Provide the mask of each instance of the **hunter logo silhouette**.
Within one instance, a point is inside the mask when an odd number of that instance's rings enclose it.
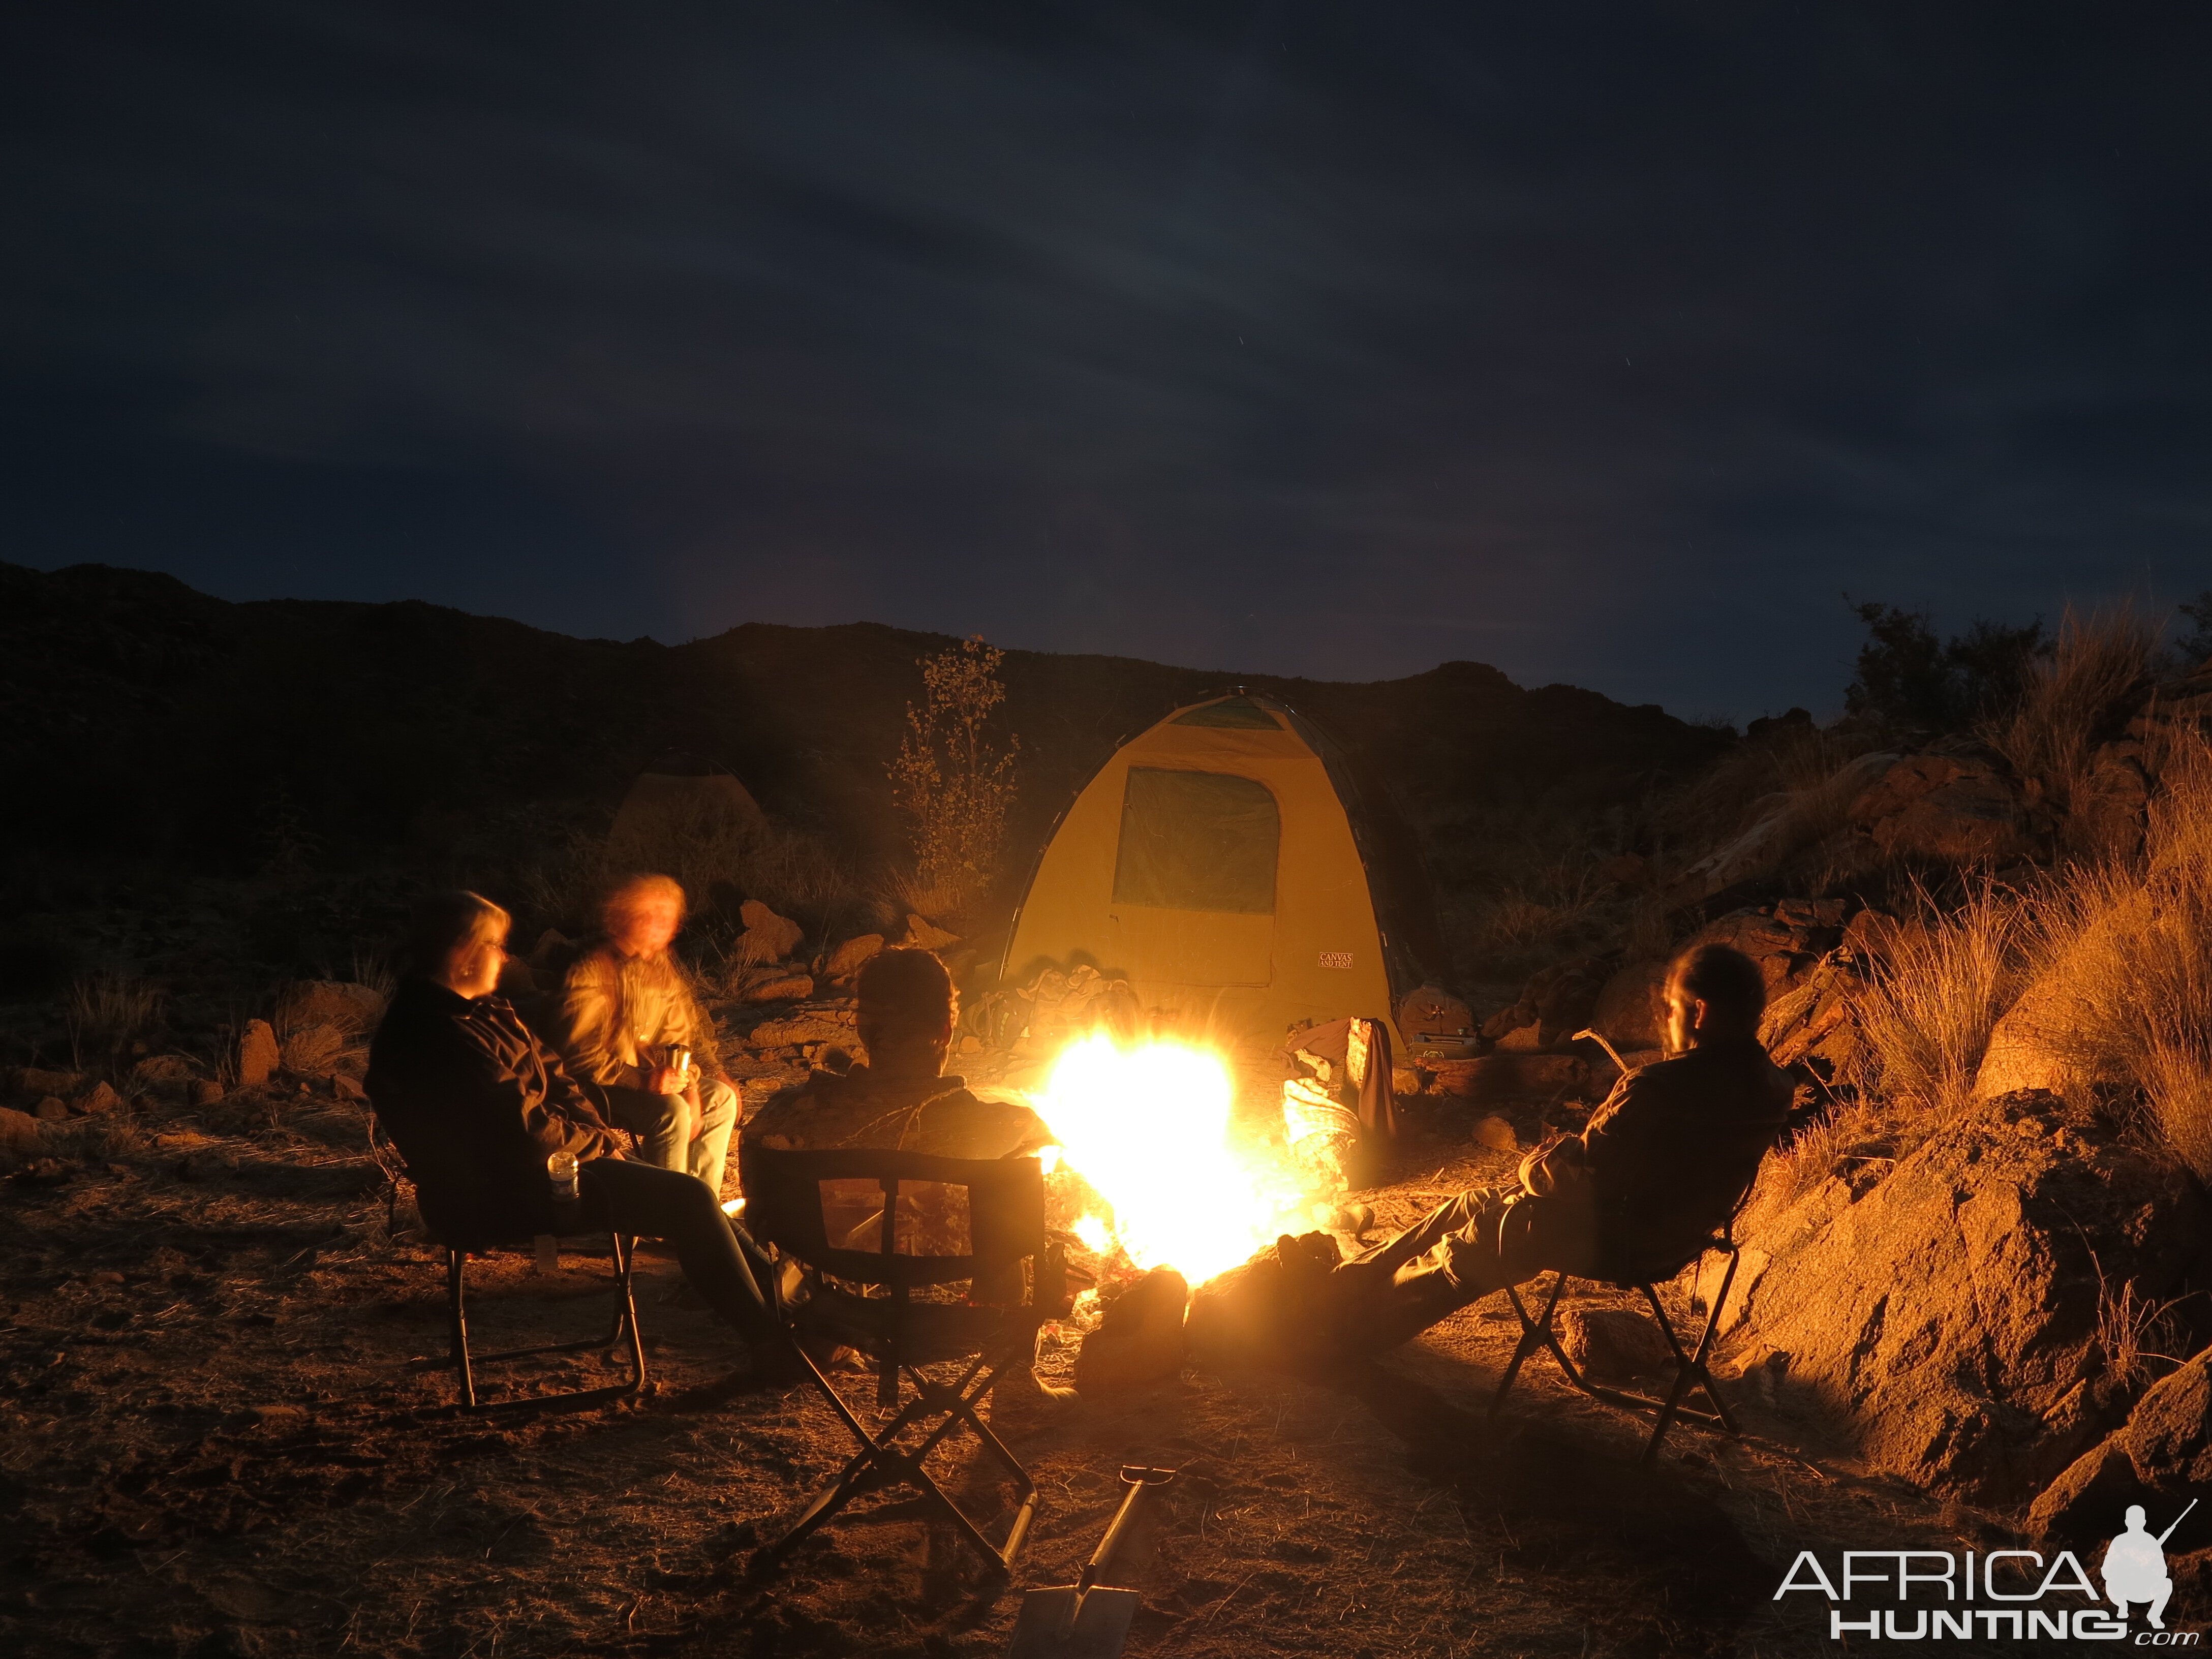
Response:
[[[2153,1629],[2164,1630],[2162,1613],[2172,1590],[2172,1581],[2166,1570],[2163,1545],[2197,1503],[2194,1498],[2172,1524],[2154,1538],[2146,1533],[2146,1511],[2142,1505],[2130,1505],[2124,1515],[2125,1531],[2110,1541],[2100,1568],[2107,1595],[2123,1620],[2128,1618],[2130,1602],[2149,1603],[2148,1621]]]

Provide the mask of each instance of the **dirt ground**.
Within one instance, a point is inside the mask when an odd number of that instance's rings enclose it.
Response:
[[[658,1256],[645,1261],[641,1301],[656,1391],[619,1405],[481,1416],[459,1413],[444,1355],[442,1273],[428,1246],[392,1238],[359,1105],[269,1091],[187,1115],[79,1120],[49,1161],[9,1176],[0,1197],[6,1384],[0,1414],[0,1651],[22,1655],[955,1655],[1003,1652],[1023,1588],[1071,1582],[1112,1515],[1124,1462],[1180,1469],[1137,1581],[1145,1598],[1126,1650],[1133,1655],[1765,1655],[1831,1650],[1824,1601],[1773,1593],[1798,1549],[1987,1547],[1990,1523],[1874,1479],[1745,1396],[1746,1440],[1677,1430],[1652,1473],[1637,1471],[1638,1427],[1569,1391],[1540,1358],[1494,1429],[1483,1413],[1515,1329],[1498,1297],[1467,1310],[1366,1372],[1331,1382],[1200,1373],[1083,1402],[1064,1415],[1000,1414],[1044,1494],[1037,1524],[1011,1585],[994,1585],[912,1504],[884,1498],[763,1571],[755,1554],[852,1449],[842,1425],[810,1388],[750,1392],[731,1381],[739,1351]],[[474,1329],[486,1348],[592,1331],[609,1313],[607,1258],[569,1253],[550,1276],[518,1255],[475,1268]],[[1508,1159],[1437,1152],[1373,1198],[1381,1230],[1414,1217],[1439,1193],[1504,1174]],[[603,1380],[595,1353],[509,1368],[508,1387]],[[1006,1492],[963,1464],[972,1441],[947,1461],[947,1479],[988,1513]]]

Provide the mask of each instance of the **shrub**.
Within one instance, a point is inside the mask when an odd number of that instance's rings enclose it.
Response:
[[[895,804],[907,820],[915,860],[912,878],[901,884],[900,896],[915,909],[937,920],[968,916],[998,882],[1007,820],[1017,793],[1018,738],[1009,734],[1001,744],[989,733],[993,714],[1004,700],[1005,689],[996,674],[1005,653],[976,638],[919,661],[926,693],[921,705],[907,705],[907,729],[889,771]]]
[[[1851,608],[1869,632],[1858,656],[1855,678],[1845,691],[1846,711],[1881,726],[1943,732],[1960,730],[2014,699],[2034,663],[2051,648],[2040,621],[2012,627],[1978,618],[1965,633],[1942,642],[1927,616],[1875,602],[1854,604]]]

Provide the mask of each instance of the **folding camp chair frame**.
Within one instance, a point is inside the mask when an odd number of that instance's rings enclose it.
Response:
[[[1701,1261],[1707,1252],[1718,1251],[1728,1260],[1717,1292],[1711,1297],[1694,1348],[1686,1352],[1655,1286],[1666,1274],[1630,1282],[1596,1280],[1639,1291],[1650,1307],[1676,1366],[1674,1381],[1663,1401],[1595,1382],[1568,1356],[1555,1331],[1554,1316],[1571,1274],[1556,1269],[1547,1293],[1542,1293],[1540,1310],[1533,1317],[1516,1287],[1507,1286],[1506,1294],[1521,1326],[1521,1336],[1490,1405],[1488,1416],[1494,1422],[1525,1363],[1540,1347],[1548,1350],[1571,1385],[1602,1403],[1636,1414],[1651,1413],[1654,1425],[1638,1461],[1643,1466],[1651,1464],[1669,1427],[1680,1419],[1735,1437],[1741,1431],[1712,1381],[1708,1361],[1740,1259],[1730,1231],[1723,1229],[1694,1260]],[[1704,1408],[1687,1403],[1692,1389],[1704,1394]]]
[[[780,1274],[771,1299],[810,1377],[860,1446],[859,1451],[819,1490],[764,1558],[777,1562],[865,1492],[902,1486],[912,1488],[996,1573],[1008,1572],[1027,1539],[1038,1504],[1037,1487],[1029,1472],[977,1412],[1004,1370],[1033,1349],[1036,1326],[1068,1312],[1063,1255],[1043,1231],[1042,1169],[1036,1159],[963,1160],[902,1152],[842,1149],[752,1152],[748,1212],[762,1239],[802,1263],[855,1283],[884,1288],[890,1329],[878,1363],[878,1403],[884,1412],[897,1405],[902,1378],[912,1395],[879,1431],[869,1431],[798,1338],[801,1311],[787,1304]],[[969,1187],[1020,1182],[1036,1212],[1026,1248],[999,1262],[972,1255],[955,1258],[908,1255],[896,1250],[899,1188],[910,1182]],[[910,1287],[973,1279],[977,1271],[1024,1261],[1034,1262],[1030,1300],[1008,1312],[1013,1329],[963,1361],[914,1362],[900,1351]],[[1017,1503],[1003,1544],[994,1545],[924,1466],[929,1454],[961,1426],[969,1429],[1014,1482]],[[818,1206],[818,1182],[836,1179],[875,1180],[883,1196],[881,1246],[864,1253],[828,1245]],[[788,1195],[801,1188],[816,1194],[811,1220]],[[961,1367],[951,1382],[927,1376],[923,1363]],[[899,1440],[911,1430],[921,1430],[920,1438],[902,1446]]]
[[[643,1391],[649,1376],[637,1318],[633,1279],[635,1239],[618,1231],[611,1234],[617,1297],[612,1328],[606,1336],[472,1355],[466,1318],[466,1264],[471,1255],[484,1254],[492,1247],[482,1244],[446,1246],[447,1287],[450,1328],[448,1359],[457,1374],[463,1411],[483,1411],[562,1403],[571,1406],[632,1397]],[[617,1349],[627,1336],[629,1379],[623,1383],[526,1395],[496,1401],[478,1401],[474,1368],[544,1355]]]
[[[571,1406],[635,1396],[647,1386],[648,1370],[635,1309],[633,1278],[635,1238],[617,1232],[611,1234],[617,1296],[612,1327],[608,1336],[479,1354],[471,1352],[466,1316],[466,1263],[471,1255],[485,1255],[501,1244],[474,1241],[458,1245],[441,1237],[439,1241],[445,1250],[449,1337],[448,1363],[457,1374],[462,1410],[472,1412],[562,1403]],[[629,1378],[623,1383],[529,1395],[493,1402],[478,1401],[474,1367],[550,1354],[616,1349],[628,1335]],[[395,1229],[401,1182],[415,1187],[419,1212],[422,1189],[372,1110],[368,1119],[371,1155],[386,1176],[388,1234]],[[549,1237],[535,1241],[542,1255],[553,1243]],[[440,1231],[426,1213],[423,1221],[434,1235]]]

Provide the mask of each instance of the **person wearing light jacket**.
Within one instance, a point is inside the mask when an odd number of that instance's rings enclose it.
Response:
[[[697,1178],[633,1158],[634,1136],[608,1121],[496,989],[510,919],[501,908],[471,891],[433,894],[416,907],[406,951],[408,970],[372,1041],[366,1087],[375,1115],[405,1162],[425,1220],[441,1241],[464,1248],[550,1234],[606,1230],[661,1237],[673,1246],[686,1277],[703,1298],[744,1337],[757,1371],[786,1374],[791,1358],[760,1291],[757,1263],[708,1187]],[[576,1158],[577,1197],[556,1198],[547,1160],[563,1152]]]

